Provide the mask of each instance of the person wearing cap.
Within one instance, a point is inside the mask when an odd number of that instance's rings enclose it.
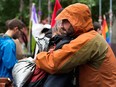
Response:
[[[116,85],[116,59],[114,54],[111,48],[107,43],[102,36],[95,31],[93,26],[91,14],[89,7],[87,5],[79,3],[75,3],[75,4],[70,5],[65,8],[64,9],[56,18],[56,20],[62,20],[61,29],[64,30],[68,36],[75,38],[68,43],[69,44],[64,44],[61,49],[53,50],[50,52],[41,52],[37,54],[35,62],[38,67],[47,72],[53,74],[60,74],[64,73],[64,74],[69,72],[78,66],[80,68],[76,68],[79,70],[79,76],[77,76],[79,80],[79,87],[115,87]]]

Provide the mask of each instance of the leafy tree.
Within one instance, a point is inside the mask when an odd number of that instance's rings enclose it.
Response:
[[[33,2],[36,3],[36,8],[38,12],[39,8],[39,0],[27,0],[23,0],[24,3],[22,11],[20,11],[20,1],[22,0],[0,0],[0,15],[1,13],[0,20],[0,33],[3,32],[5,32],[5,21],[9,19],[15,18],[16,17],[21,19],[25,22],[27,26],[29,25],[30,15],[30,4]],[[99,13],[99,0],[59,0],[63,8],[64,8],[69,5],[75,3],[77,3],[78,2],[87,4],[91,9],[92,13],[92,16],[93,20],[98,21]],[[48,0],[41,0],[41,4],[42,18],[43,19],[48,16]],[[109,10],[109,1],[111,0],[102,0],[102,14],[108,14]],[[115,15],[116,13],[116,7],[115,3],[116,4],[115,0],[112,0],[113,4],[113,15]],[[51,0],[51,9],[50,13],[51,15],[54,7],[55,0]],[[31,1],[31,3],[29,2]]]

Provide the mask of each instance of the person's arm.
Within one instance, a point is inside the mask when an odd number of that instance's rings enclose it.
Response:
[[[20,41],[18,40],[20,39],[16,39],[16,41],[14,38],[14,42],[16,43],[16,56],[19,61],[20,59],[24,58],[23,53],[22,45]]]
[[[96,54],[101,52],[102,53],[107,50],[107,44],[103,42],[102,43],[103,39],[101,37],[100,43],[98,39],[99,35],[96,35],[96,33],[90,34],[89,33],[81,36],[80,36],[74,40],[73,39],[70,43],[63,46],[62,49],[57,50],[49,53],[45,52],[42,52],[37,55],[36,61],[36,65],[40,68],[52,74],[55,73],[62,73],[71,71],[73,68],[79,65],[87,63],[92,58],[96,55]]]

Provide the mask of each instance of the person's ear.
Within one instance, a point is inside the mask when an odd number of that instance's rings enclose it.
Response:
[[[18,27],[14,27],[14,31],[18,31]]]
[[[99,28],[97,28],[97,33],[99,30]]]

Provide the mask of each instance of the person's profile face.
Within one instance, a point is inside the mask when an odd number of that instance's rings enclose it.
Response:
[[[12,37],[14,39],[18,39],[21,35],[22,33],[22,29],[20,29],[16,28]]]
[[[62,25],[61,29],[67,34],[65,35],[72,35],[74,33],[74,29],[71,24],[67,19],[63,19],[65,20],[62,20]]]

